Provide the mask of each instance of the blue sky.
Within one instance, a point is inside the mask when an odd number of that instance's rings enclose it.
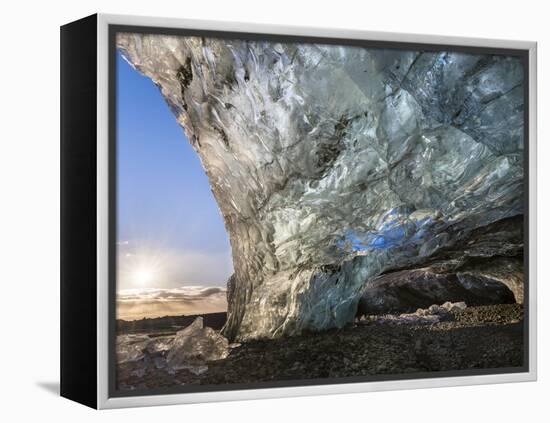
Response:
[[[158,89],[150,79],[141,75],[118,55],[117,64],[117,202],[119,289],[136,288],[170,288],[188,285],[224,285],[232,270],[229,242],[220,213],[197,155],[188,142],[183,131],[170,111]],[[143,273],[136,277],[136,271]]]

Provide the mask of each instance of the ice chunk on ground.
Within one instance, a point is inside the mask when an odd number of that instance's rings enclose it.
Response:
[[[169,350],[172,346],[173,340],[174,338],[171,336],[162,336],[164,337],[159,337],[152,340],[148,343],[147,348],[147,352],[150,354],[161,353]]]
[[[201,365],[203,366],[199,366],[191,367],[188,369],[189,371],[197,376],[207,372],[208,370],[208,366],[206,365]]]
[[[172,369],[176,370],[181,369],[187,369],[196,374],[204,373],[207,369],[206,363],[226,358],[229,353],[229,344],[227,339],[218,332],[213,329],[208,327],[204,327],[202,317],[197,317],[193,323],[176,334],[166,358],[168,366]]]
[[[456,311],[460,311],[465,310],[467,306],[465,302],[454,302],[456,303],[449,302],[445,302],[441,307],[449,311],[449,312]]]
[[[117,337],[116,347],[117,363],[122,363],[141,360],[144,356],[144,352],[151,339],[146,335],[121,335]]]
[[[452,311],[460,311],[466,309],[466,304],[463,302],[458,302],[454,303],[450,302],[446,302],[442,305],[433,304],[427,309],[418,308],[416,312],[412,313],[404,313],[397,315],[391,315],[373,316],[372,319],[377,324],[392,324],[397,325],[410,324],[414,325],[425,324],[435,324],[444,321],[453,320]]]
[[[403,325],[412,325],[431,324],[435,324],[441,321],[440,315],[410,313],[395,315],[387,315],[381,316],[375,319],[375,323],[378,324]]]

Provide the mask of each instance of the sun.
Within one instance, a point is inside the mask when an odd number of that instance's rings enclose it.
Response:
[[[155,272],[152,268],[144,267],[139,267],[132,272],[132,279],[135,285],[140,286],[146,286],[151,285],[155,278]]]
[[[165,282],[166,274],[166,260],[165,256],[157,251],[141,247],[132,249],[126,248],[119,251],[117,271],[121,282],[121,286],[130,289],[157,288]]]

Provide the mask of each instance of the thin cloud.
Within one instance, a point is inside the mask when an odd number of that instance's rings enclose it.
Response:
[[[169,289],[154,289],[150,288],[142,289],[132,289],[119,291],[117,298],[117,318],[127,320],[134,320],[146,317],[150,318],[174,315],[180,315],[201,314],[224,311],[227,311],[226,289],[222,287],[184,286],[184,287]]]

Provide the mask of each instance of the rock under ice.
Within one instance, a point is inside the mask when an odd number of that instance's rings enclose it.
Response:
[[[469,244],[472,233],[496,222],[523,214],[523,107],[524,93],[522,61],[513,57],[441,52],[430,52],[206,38],[122,33],[117,36],[117,47],[129,63],[156,83],[199,156],[224,219],[231,243],[235,272],[228,284],[229,311],[224,333],[229,339],[272,337],[341,326],[353,320],[366,284],[378,275],[396,270],[420,268],[447,249],[461,253],[453,257],[455,270],[473,257],[482,261],[507,255],[507,242],[493,243],[490,253]]]

